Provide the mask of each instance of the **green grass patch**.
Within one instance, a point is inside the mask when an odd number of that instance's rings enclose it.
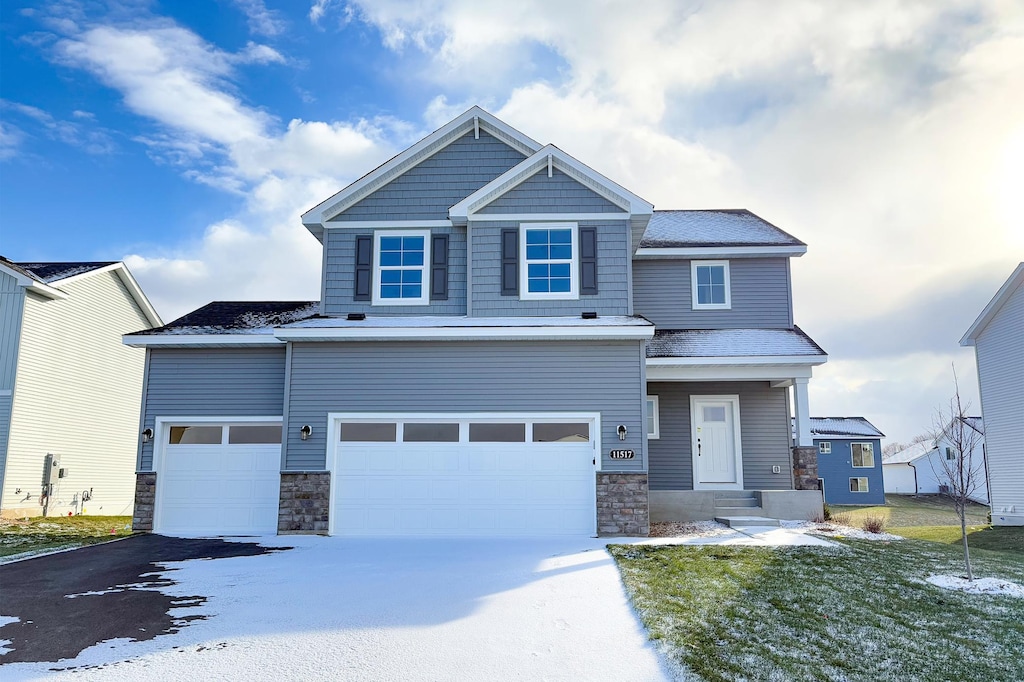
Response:
[[[1024,527],[997,527],[980,525],[978,526],[968,526],[968,542],[971,550],[980,549],[1009,552],[1024,554]],[[899,527],[891,529],[891,533],[908,538],[948,544],[960,545],[961,539],[961,530],[958,526],[937,526]]]
[[[939,495],[918,496],[898,495],[886,495],[886,505],[870,506],[829,505],[833,516],[840,515],[848,517],[849,524],[855,527],[861,527],[867,516],[884,517],[888,529],[906,526],[959,526],[960,522],[950,499]],[[967,525],[986,525],[989,507],[972,503],[967,508]]]
[[[631,599],[650,635],[671,659],[704,680],[1024,680],[1024,600],[1005,596],[971,595],[940,589],[922,581],[930,574],[963,574],[959,546],[909,540],[892,542],[842,540],[843,548],[613,545],[609,548],[619,567]],[[1024,584],[1024,563],[1016,552],[974,550],[975,575],[1000,577]]]
[[[0,558],[31,552],[68,548],[101,542],[131,534],[130,526],[132,520],[130,516],[94,516],[85,515],[68,517],[37,517],[26,520],[0,519]]]

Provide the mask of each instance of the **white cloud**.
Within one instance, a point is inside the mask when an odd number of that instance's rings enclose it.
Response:
[[[263,0],[234,0],[235,5],[247,16],[250,32],[270,37],[276,36],[284,32],[287,28],[287,22],[280,18],[279,12],[267,9]]]
[[[4,100],[0,100],[0,108],[16,114],[31,121],[47,138],[81,149],[90,154],[103,155],[112,153],[116,150],[116,146],[110,134],[104,129],[92,126],[88,127],[80,123],[58,119],[48,112],[33,106]],[[24,136],[24,131],[10,126],[3,148],[11,151],[7,155],[6,159],[13,155],[13,150]],[[72,116],[89,121],[88,117],[79,116],[82,112],[75,111]]]

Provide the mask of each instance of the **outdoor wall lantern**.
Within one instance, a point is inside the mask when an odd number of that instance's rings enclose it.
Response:
[[[143,443],[148,443],[152,439],[153,435],[153,431],[151,428],[147,428],[141,432],[141,438]]]
[[[300,438],[304,441],[308,439],[312,433],[312,429],[310,425],[303,425],[300,429]]]
[[[620,441],[625,441],[627,434],[627,429],[625,425],[620,424],[617,428],[618,437]]]

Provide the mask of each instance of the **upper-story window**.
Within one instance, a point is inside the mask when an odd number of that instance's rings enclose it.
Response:
[[[425,305],[429,303],[428,273],[429,253],[429,231],[377,231],[374,236],[374,244],[375,258],[373,300],[373,305]]]
[[[522,286],[520,295],[522,299],[577,299],[579,294],[578,231],[576,223],[538,223],[523,226],[520,238],[520,279]]]
[[[691,261],[691,274],[692,304],[693,310],[731,309],[730,273],[728,261]]]

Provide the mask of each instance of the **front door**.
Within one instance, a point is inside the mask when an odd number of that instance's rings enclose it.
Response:
[[[694,476],[694,489],[742,489],[742,464],[739,434],[739,396],[691,396],[692,449]]]

